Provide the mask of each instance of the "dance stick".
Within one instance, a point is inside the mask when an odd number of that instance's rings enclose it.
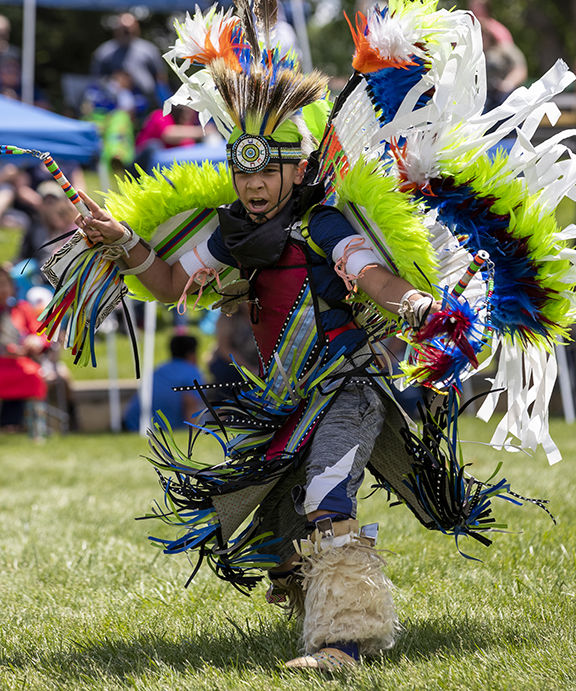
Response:
[[[5,145],[0,145],[0,155],[21,154],[27,154],[39,159],[44,163],[53,177],[63,190],[68,198],[75,206],[78,212],[84,217],[89,216],[90,212],[89,210],[69,181],[64,175],[54,160],[48,152],[41,152],[36,150],[24,149],[15,146]]]
[[[469,265],[465,273],[453,289],[451,295],[455,297],[460,297],[470,282],[473,277],[477,272],[486,262],[490,256],[488,252],[484,250],[479,250],[475,255]]]

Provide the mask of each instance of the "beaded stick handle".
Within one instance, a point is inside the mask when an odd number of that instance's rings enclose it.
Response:
[[[28,154],[40,159],[46,166],[48,170],[61,187],[70,201],[74,204],[78,212],[84,217],[89,216],[90,212],[86,205],[60,169],[52,157],[48,152],[41,152],[36,150],[24,149],[15,146],[5,145],[0,145],[0,155]]]
[[[475,255],[469,265],[464,274],[452,291],[452,296],[456,297],[460,297],[470,282],[473,277],[482,267],[490,257],[489,253],[484,250],[479,250]]]

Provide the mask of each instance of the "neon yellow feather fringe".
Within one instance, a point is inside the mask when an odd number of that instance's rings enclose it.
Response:
[[[437,294],[435,287],[438,283],[438,266],[435,252],[429,240],[429,232],[421,220],[422,216],[417,206],[408,195],[400,191],[395,179],[386,174],[384,167],[376,161],[360,161],[344,175],[338,175],[336,181],[337,207],[342,209],[346,202],[353,202],[363,207],[371,221],[373,231],[382,238],[383,242],[390,252],[401,276],[416,288]],[[397,321],[399,316],[379,307],[378,311],[389,319]],[[377,307],[361,291],[354,301],[369,302],[372,307]]]
[[[202,166],[188,161],[156,169],[150,175],[139,169],[139,178],[128,177],[118,180],[118,191],[106,193],[106,206],[109,212],[119,220],[125,221],[143,240],[150,241],[157,227],[172,217],[184,211],[194,209],[215,208],[221,205],[232,203],[236,198],[230,175],[224,163],[217,166],[205,161]],[[126,276],[124,280],[132,295],[140,299],[153,300],[153,296],[135,276]]]

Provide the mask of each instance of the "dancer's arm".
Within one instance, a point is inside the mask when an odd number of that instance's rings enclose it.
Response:
[[[179,261],[171,266],[156,256],[149,268],[138,274],[138,278],[149,291],[161,302],[170,303],[178,301],[189,278]],[[94,243],[112,244],[117,242],[126,235],[127,231],[124,226],[83,192],[78,192],[92,214],[85,218],[79,216],[75,219],[78,227],[82,229],[90,241]],[[138,242],[123,259],[129,268],[134,268],[143,264],[150,255],[150,250],[142,242]]]
[[[402,278],[393,274],[381,265],[366,266],[357,280],[357,285],[361,289],[380,305],[391,312],[398,313],[404,296],[414,289],[410,283]],[[425,293],[414,292],[406,299],[411,303],[415,304],[424,297]],[[437,312],[441,307],[441,303],[435,300],[429,300],[430,306],[430,312]]]

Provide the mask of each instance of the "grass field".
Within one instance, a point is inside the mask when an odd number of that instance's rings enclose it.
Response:
[[[0,439],[1,495],[0,599],[3,623],[0,635],[0,689],[223,689],[576,689],[576,583],[574,537],[576,530],[572,491],[576,483],[574,430],[555,420],[552,429],[566,460],[550,469],[541,453],[533,457],[505,455],[505,474],[517,491],[531,497],[549,497],[558,526],[539,508],[497,502],[496,511],[517,533],[495,535],[495,544],[488,549],[467,540],[460,547],[484,561],[471,561],[459,556],[452,538],[424,530],[404,507],[388,508],[382,492],[362,502],[361,521],[380,521],[380,547],[388,550],[388,573],[397,587],[396,602],[405,629],[394,651],[351,672],[327,679],[314,673],[293,674],[282,670],[278,663],[299,653],[298,628],[277,609],[264,603],[264,583],[248,599],[215,578],[203,567],[190,589],[182,589],[190,569],[186,558],[160,555],[146,539],[147,534],[160,534],[162,526],[132,519],[147,512],[159,492],[152,467],[138,455],[146,452],[145,440],[130,435],[74,436],[53,439],[38,447],[22,436]],[[502,455],[483,446],[466,446],[477,477],[487,477]],[[463,438],[487,438],[487,430],[469,417],[462,424]]]

